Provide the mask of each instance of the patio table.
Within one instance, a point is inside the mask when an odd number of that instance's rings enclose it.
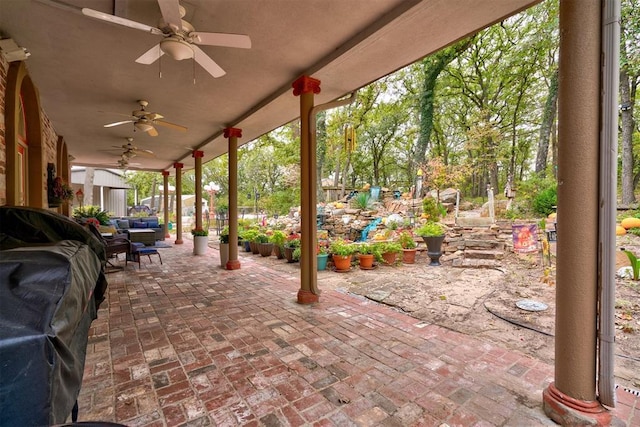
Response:
[[[137,242],[145,244],[145,246],[151,246],[155,245],[155,231],[152,229],[129,229],[127,232],[129,239],[132,243]]]

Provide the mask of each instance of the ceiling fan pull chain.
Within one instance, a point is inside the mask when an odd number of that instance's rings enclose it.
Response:
[[[160,50],[160,46],[158,43],[157,48],[158,46],[159,58],[159,77],[161,80],[162,76],[162,56]]]

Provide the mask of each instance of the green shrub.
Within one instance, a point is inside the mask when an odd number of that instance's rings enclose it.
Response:
[[[426,219],[430,221],[438,221],[446,212],[446,208],[436,201],[436,199],[430,196],[428,196],[423,199],[422,204],[422,214],[426,215]]]
[[[357,194],[355,198],[353,200],[354,205],[355,203],[356,208],[363,210],[366,210],[370,208],[372,203],[370,196],[368,193],[367,193],[362,192]]]
[[[534,198],[533,203],[533,209],[535,213],[546,216],[555,211],[555,207],[557,204],[557,186],[546,188],[546,189],[542,191]]]
[[[103,211],[99,206],[94,206],[89,205],[80,207],[74,209],[72,215],[76,221],[80,222],[84,219],[91,218],[95,218],[99,221],[101,225],[109,225],[109,215],[107,211]]]

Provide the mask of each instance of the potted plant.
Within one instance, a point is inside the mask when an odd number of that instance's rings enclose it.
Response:
[[[284,244],[286,240],[286,234],[281,230],[274,230],[270,237],[269,236],[269,241],[274,244],[274,252],[278,260],[284,258]]]
[[[422,237],[427,245],[427,254],[431,260],[430,265],[433,266],[437,266],[441,265],[439,259],[442,254],[442,250],[441,250],[445,235],[445,229],[441,224],[432,221],[428,221],[416,230],[416,234]]]
[[[245,230],[242,235],[244,243],[244,246],[245,252],[252,252],[251,242],[254,240],[259,233],[260,232],[256,229],[250,228],[252,229]]]
[[[200,228],[190,230],[194,240],[194,244],[193,255],[202,255],[206,254],[208,245],[208,230]]]
[[[317,245],[317,269],[318,271],[322,271],[326,269],[328,259],[328,255],[327,246],[325,245],[320,241]]]
[[[332,259],[336,269],[336,271],[350,271],[351,261],[353,255],[357,249],[357,246],[350,243],[341,238],[332,241],[329,247],[329,251],[332,255]]]
[[[72,188],[67,184],[63,181],[61,177],[56,177],[50,182],[50,186],[48,193],[48,203],[49,207],[58,207],[65,202],[73,200],[74,196],[74,192]]]
[[[412,234],[410,230],[404,230],[399,233],[398,238],[398,242],[401,246],[403,251],[402,262],[406,264],[414,264],[417,250],[417,245]]]
[[[229,229],[226,225],[221,231],[219,237],[220,243],[219,248],[220,246],[220,264],[222,268],[225,268],[229,258]]]
[[[375,258],[376,245],[371,243],[366,242],[358,243],[358,253],[359,267],[364,270],[374,269],[373,265]]]
[[[402,246],[397,242],[386,242],[384,243],[380,243],[381,247],[381,252],[382,258],[385,264],[390,265],[395,265],[397,258],[398,254],[402,253]]]
[[[299,260],[299,250],[298,253],[298,257],[294,259],[294,252],[296,249],[300,249],[301,244],[300,235],[296,233],[293,233],[287,236],[286,240],[284,244],[284,254],[287,262],[291,263]]]
[[[262,257],[267,257],[271,255],[273,251],[274,244],[269,241],[268,235],[264,233],[259,233],[255,240],[257,247],[258,251]]]

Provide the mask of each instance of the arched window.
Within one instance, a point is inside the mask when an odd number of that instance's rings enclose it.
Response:
[[[18,120],[16,132],[17,140],[16,139],[17,163],[16,178],[17,182],[15,187],[17,192],[15,199],[15,204],[21,206],[27,205],[28,199],[28,195],[27,191],[28,187],[28,144],[26,132],[26,123],[24,111],[24,107],[21,94],[18,104],[17,119]]]

